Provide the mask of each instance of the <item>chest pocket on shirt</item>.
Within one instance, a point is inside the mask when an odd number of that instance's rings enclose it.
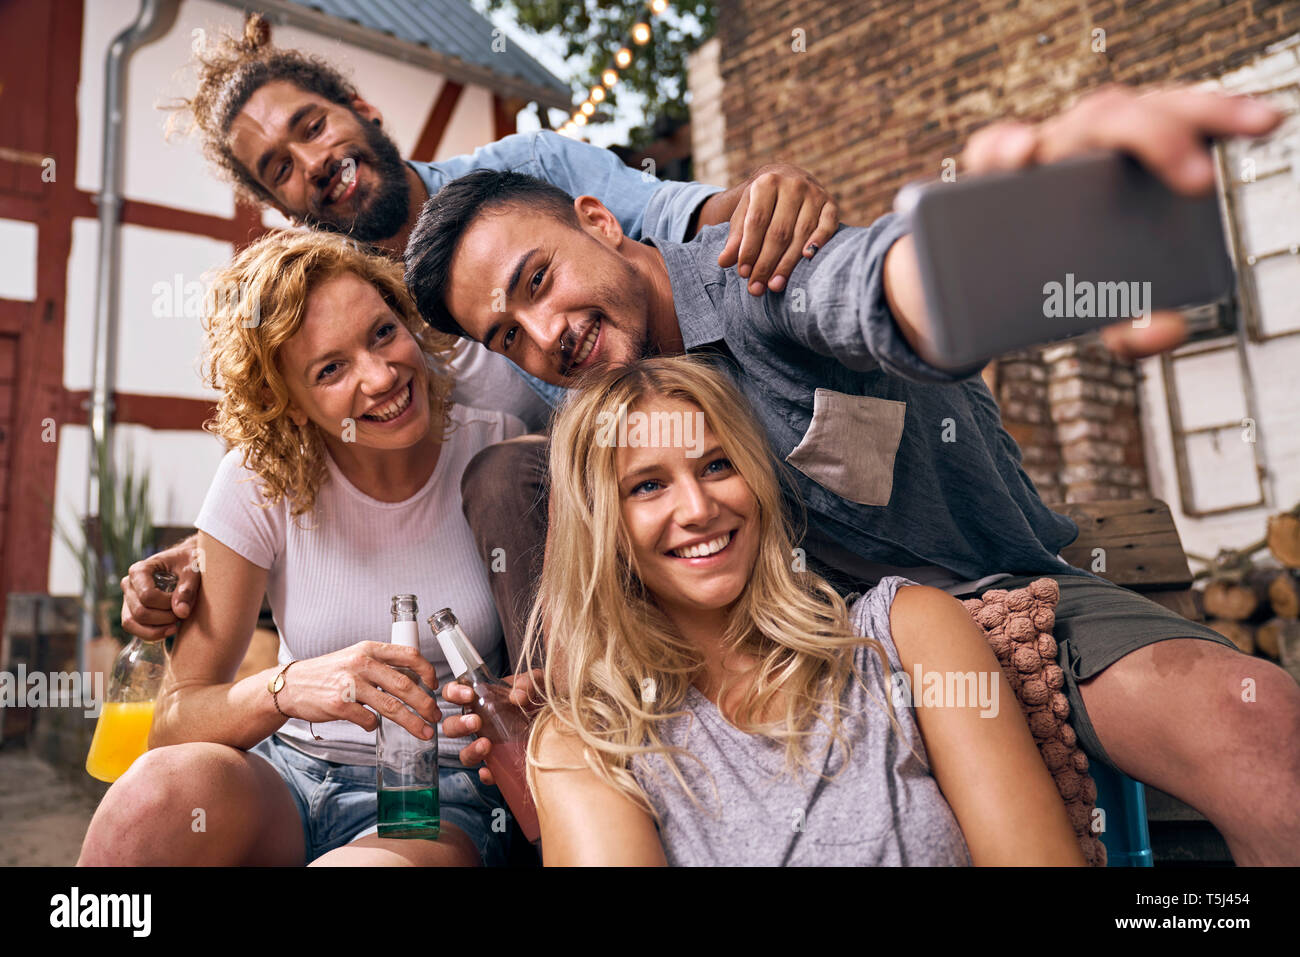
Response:
[[[887,506],[892,494],[894,466],[904,426],[906,403],[867,396],[850,395],[817,387],[814,397],[814,412],[809,428],[797,447],[787,456],[786,461],[812,480],[849,501],[868,506]]]

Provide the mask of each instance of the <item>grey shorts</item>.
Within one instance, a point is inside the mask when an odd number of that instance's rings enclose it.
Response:
[[[979,595],[994,589],[1014,590],[1040,578],[1050,577],[1061,586],[1053,634],[1058,646],[1058,663],[1064,672],[1067,698],[1071,709],[1070,722],[1084,751],[1089,757],[1119,771],[1102,746],[1089,717],[1079,690],[1079,682],[1092,678],[1131,652],[1150,644],[1174,638],[1197,638],[1216,642],[1237,650],[1231,641],[1204,625],[1184,618],[1174,612],[1131,591],[1101,579],[1074,575],[1032,575],[1005,579],[975,593]]]

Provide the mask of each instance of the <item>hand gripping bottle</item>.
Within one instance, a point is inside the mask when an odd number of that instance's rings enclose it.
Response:
[[[432,737],[426,740],[411,733],[403,726],[380,714],[376,742],[376,776],[378,807],[378,833],[380,837],[438,839],[440,825],[438,794],[438,742],[436,725]],[[396,595],[391,598],[392,624],[392,643],[418,649],[417,598],[413,595]],[[407,668],[393,666],[427,691],[416,672]],[[411,708],[405,705],[422,723],[426,720]]]
[[[493,743],[486,763],[528,841],[535,843],[541,838],[537,812],[526,778],[526,746],[530,720],[521,708],[509,700],[510,688],[492,676],[450,609],[444,608],[429,618],[428,622],[457,681],[469,686],[477,697],[465,710],[478,715],[482,722],[481,735]]]
[[[86,761],[86,770],[93,778],[110,783],[116,781],[147,748],[156,698],[167,670],[168,656],[164,640],[147,641],[134,636],[115,659],[105,701],[102,706]],[[169,595],[177,587],[178,577],[164,570],[153,573],[155,587]]]

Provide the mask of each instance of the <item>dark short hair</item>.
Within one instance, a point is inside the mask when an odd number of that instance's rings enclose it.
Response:
[[[465,338],[472,338],[451,315],[445,304],[451,263],[462,237],[481,214],[505,207],[541,212],[578,228],[578,219],[569,194],[545,181],[524,174],[508,171],[480,170],[451,181],[426,201],[405,249],[405,280],[423,318],[437,330]]]

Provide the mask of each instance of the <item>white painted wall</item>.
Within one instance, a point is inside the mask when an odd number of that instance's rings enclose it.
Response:
[[[1161,364],[1157,358],[1142,361],[1141,413],[1152,493],[1169,504],[1186,550],[1211,557],[1221,548],[1240,547],[1264,537],[1266,516],[1300,502],[1300,335],[1247,343],[1243,354],[1254,385],[1257,408],[1257,436],[1267,470],[1264,482],[1266,506],[1234,510],[1218,516],[1189,517],[1182,509]],[[1244,419],[1243,383],[1236,354],[1222,352],[1192,360],[1181,360],[1175,365],[1185,429]],[[1207,436],[1189,443],[1190,468],[1198,506],[1248,501],[1256,493],[1243,429],[1221,433],[1217,444]],[[1281,174],[1246,189],[1239,214],[1245,252],[1249,254],[1300,241],[1300,179]],[[1300,328],[1300,257],[1287,256],[1267,261],[1271,268],[1255,273],[1260,283],[1261,319],[1266,331]],[[1214,86],[1234,92],[1255,92],[1300,82],[1300,39],[1299,35],[1273,47],[1257,62],[1223,77]],[[1265,171],[1269,157],[1290,155],[1290,161],[1300,168],[1300,137],[1292,146],[1286,142],[1300,126],[1300,120],[1292,116],[1269,147],[1233,148],[1230,165],[1235,171],[1244,156],[1259,155],[1257,174]]]
[[[195,142],[182,138],[169,143],[163,139],[167,113],[157,107],[178,95],[192,93],[193,73],[187,68],[196,29],[208,29],[217,24],[238,25],[239,12],[228,6],[199,0],[186,0],[170,33],[137,51],[129,62],[124,120],[125,160],[123,186],[126,197],[229,218],[235,209],[230,188],[212,178]],[[78,148],[76,181],[79,189],[98,191],[102,153],[105,58],[111,39],[133,22],[139,11],[138,0],[85,0],[80,86],[78,90]]]
[[[122,469],[129,449],[137,465],[137,472],[148,472],[152,492],[153,520],[156,525],[190,525],[196,518],[213,475],[224,453],[223,445],[215,436],[195,431],[154,430],[134,425],[116,427],[114,446],[117,468]],[[83,513],[86,477],[89,467],[89,430],[87,426],[65,425],[59,430],[57,480],[53,498],[59,520],[77,536],[78,516]],[[76,595],[81,589],[80,571],[75,559],[56,536],[52,545],[48,587],[51,594]]]
[[[214,393],[202,385],[198,369],[202,346],[202,327],[193,292],[206,287],[205,274],[228,261],[234,251],[230,244],[190,234],[126,225],[121,228],[121,253],[116,391],[191,398],[210,398]],[[78,218],[74,223],[72,250],[69,260],[64,353],[64,385],[71,390],[89,390],[92,365],[91,340],[93,335],[98,221]],[[180,310],[176,310],[173,292],[179,286],[181,294]]]
[[[0,219],[0,250],[4,251],[0,258],[0,298],[34,302],[36,291],[38,228],[34,223],[5,219]]]

